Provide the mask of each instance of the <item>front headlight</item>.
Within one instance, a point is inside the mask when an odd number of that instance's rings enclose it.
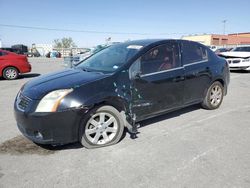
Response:
[[[57,111],[57,109],[60,103],[65,96],[73,91],[73,89],[62,89],[60,90],[56,90],[49,93],[45,96],[42,99],[39,103],[37,107],[35,112],[53,112]]]
[[[246,59],[243,59],[242,62],[250,62],[250,58]]]

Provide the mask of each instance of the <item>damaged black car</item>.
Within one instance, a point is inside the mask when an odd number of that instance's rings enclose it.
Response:
[[[228,64],[225,60],[217,56],[204,45],[194,42],[182,40],[157,40],[149,39],[120,43],[109,47],[95,54],[83,61],[73,69],[68,69],[39,77],[28,82],[21,88],[15,100],[14,108],[17,125],[22,134],[34,142],[41,144],[64,144],[78,141],[87,148],[93,148],[111,145],[119,142],[126,128],[132,134],[137,134],[137,122],[194,104],[200,104],[207,109],[216,109],[221,105],[223,98],[226,94],[230,78]]]

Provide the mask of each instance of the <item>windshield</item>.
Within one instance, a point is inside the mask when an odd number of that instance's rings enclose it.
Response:
[[[250,46],[248,47],[238,47],[233,50],[234,51],[246,52],[250,52]]]
[[[113,72],[119,68],[124,64],[130,60],[142,47],[143,46],[135,45],[131,45],[124,43],[125,44],[120,44],[114,45],[102,50],[99,52],[93,55],[87,59],[81,62],[77,67],[78,68],[89,71],[108,72]]]

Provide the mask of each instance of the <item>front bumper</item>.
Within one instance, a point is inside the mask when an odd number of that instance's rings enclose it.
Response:
[[[20,73],[26,73],[31,72],[32,68],[31,64],[28,62],[29,63],[25,66],[21,68],[23,69],[20,69]]]
[[[240,58],[236,58],[234,59],[227,59],[227,61],[229,64],[230,71],[231,70],[250,70],[250,62],[244,62],[244,59]]]
[[[81,123],[82,118],[83,118],[87,111],[86,109],[79,109],[69,110],[64,112],[42,113],[34,113],[36,112],[30,113],[24,112],[17,108],[15,103],[14,113],[18,128],[22,133],[26,137],[34,142],[42,144],[63,144],[70,143],[78,141],[79,137],[79,126]]]
[[[246,71],[250,70],[250,66],[234,66],[230,67],[230,70],[236,70],[234,71],[239,70],[248,70]]]

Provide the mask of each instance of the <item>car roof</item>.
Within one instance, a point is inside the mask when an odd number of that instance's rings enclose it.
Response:
[[[2,52],[10,53],[10,51],[1,49],[0,50]]]
[[[206,46],[198,42],[194,41],[179,39],[142,39],[140,40],[136,40],[125,42],[123,42],[129,45],[141,45],[145,47],[146,46],[156,43],[163,43],[168,41],[183,42],[183,41],[195,43],[199,44],[203,46]]]
[[[168,41],[172,41],[175,39],[142,39],[140,40],[134,40],[125,42],[125,44],[130,45],[139,45],[144,46],[144,47],[155,43],[159,43]]]
[[[7,50],[0,49],[1,52],[4,52],[8,54],[15,55],[19,55],[15,53]]]

